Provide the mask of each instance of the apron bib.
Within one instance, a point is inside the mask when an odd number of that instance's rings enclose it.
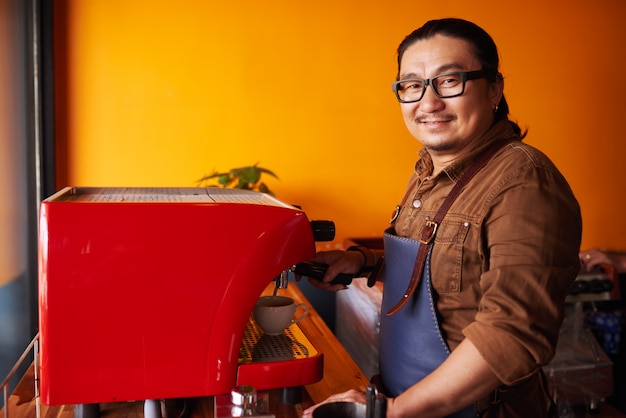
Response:
[[[380,365],[380,376],[384,386],[390,396],[396,397],[436,369],[451,353],[442,335],[435,305],[433,300],[430,273],[430,251],[427,257],[422,278],[412,300],[393,316],[385,315],[403,295],[410,280],[415,260],[420,243],[413,239],[396,236],[385,230],[384,239],[385,261],[386,268],[381,312],[379,359]],[[451,415],[455,418],[468,418],[475,417],[474,406],[470,406]]]

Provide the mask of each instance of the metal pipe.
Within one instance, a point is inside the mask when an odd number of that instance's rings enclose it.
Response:
[[[0,386],[3,388],[4,396],[4,417],[8,418],[8,386],[11,379],[21,365],[28,354],[38,342],[39,336],[38,332],[24,351]],[[36,355],[38,355],[38,349],[35,350]],[[37,380],[35,380],[35,385],[37,386]],[[36,389],[36,394],[38,394],[37,388]]]

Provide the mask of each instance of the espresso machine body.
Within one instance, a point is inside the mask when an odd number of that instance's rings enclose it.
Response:
[[[315,245],[311,225],[304,212],[264,194],[220,188],[66,188],[41,203],[40,214],[39,253],[39,294],[41,398],[46,405],[81,404],[137,400],[205,396],[229,392],[238,381],[239,351],[252,309],[259,295],[273,280],[293,264],[314,257]],[[314,379],[322,378],[316,370]]]

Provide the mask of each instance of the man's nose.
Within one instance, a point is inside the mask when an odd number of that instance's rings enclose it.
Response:
[[[443,103],[442,99],[437,96],[432,86],[433,85],[427,85],[423,96],[419,103],[420,103],[420,110],[425,111],[423,110],[438,109],[441,107]]]

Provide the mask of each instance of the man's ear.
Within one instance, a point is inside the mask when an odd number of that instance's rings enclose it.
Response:
[[[490,91],[492,102],[494,107],[498,105],[502,99],[504,87],[504,79],[501,73],[497,73],[496,82],[490,83],[491,93]]]

